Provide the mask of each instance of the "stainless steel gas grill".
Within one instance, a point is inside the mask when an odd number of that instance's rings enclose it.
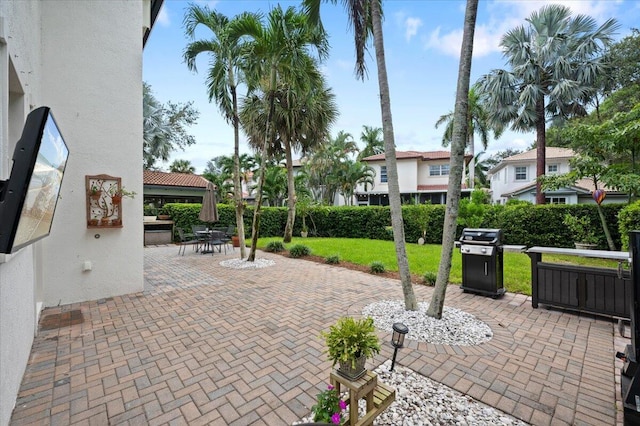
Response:
[[[462,258],[462,283],[461,287],[463,291],[490,296],[495,298],[504,294],[505,290],[503,286],[503,232],[499,229],[465,228],[459,241]]]

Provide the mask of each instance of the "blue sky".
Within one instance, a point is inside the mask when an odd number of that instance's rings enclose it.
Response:
[[[425,151],[441,149],[442,127],[435,129],[435,123],[441,115],[453,111],[465,2],[453,0],[387,0],[383,3],[385,16],[384,25],[385,49],[390,88],[396,149]],[[201,114],[197,124],[190,131],[198,143],[172,155],[171,161],[176,158],[189,160],[199,173],[203,171],[208,160],[220,155],[233,155],[233,129],[222,118],[216,106],[208,101],[205,83],[208,58],[204,56],[197,61],[198,74],[190,72],[182,60],[182,53],[188,41],[184,34],[182,20],[189,1],[166,0],[145,48],[143,78],[150,84],[158,101],[192,102]],[[353,37],[349,30],[342,3],[322,5],[322,19],[330,38],[330,56],[321,66],[335,94],[340,115],[332,130],[332,136],[342,130],[351,133],[358,142],[364,125],[381,127],[376,67],[373,47],[367,59],[369,76],[364,82],[355,79]],[[478,11],[471,79],[472,83],[492,69],[506,67],[498,44],[501,36],[510,29],[523,24],[525,18],[545,4],[560,3],[570,7],[574,13],[588,14],[601,23],[610,18],[616,18],[621,25],[618,37],[624,37],[640,20],[640,0],[566,0],[562,1],[514,0],[481,0]],[[279,3],[284,7],[300,5],[300,1],[238,0],[194,1],[232,17],[244,11],[266,12]],[[508,131],[498,140],[491,140],[486,156],[507,148],[526,149],[535,139],[534,133],[517,133]],[[210,38],[210,33],[203,27],[195,36],[200,39]],[[241,151],[251,153],[241,134]],[[477,143],[476,153],[483,148]]]

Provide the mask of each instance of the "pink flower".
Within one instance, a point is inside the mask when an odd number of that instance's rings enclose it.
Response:
[[[328,390],[333,390],[334,389],[334,385],[333,387],[330,383],[328,386]]]
[[[341,417],[340,413],[336,413],[332,415],[331,420],[333,424],[340,424]]]
[[[341,410],[342,410],[346,409],[347,405],[345,401],[341,400],[339,402],[339,406]]]

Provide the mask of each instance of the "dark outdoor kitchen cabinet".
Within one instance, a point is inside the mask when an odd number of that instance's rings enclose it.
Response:
[[[541,262],[541,253],[535,252],[529,252],[532,270],[532,307],[537,308],[539,304],[561,307],[602,315],[630,319],[630,301],[632,297],[632,284],[629,271],[621,271],[611,268],[601,268]]]
[[[463,288],[489,294],[494,294],[498,291],[503,288],[503,281],[502,252],[498,252],[495,256],[462,255]]]

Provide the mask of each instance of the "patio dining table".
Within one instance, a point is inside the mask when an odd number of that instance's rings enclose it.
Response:
[[[212,254],[215,252],[214,248],[218,245],[218,251],[220,254],[222,250],[222,246],[225,246],[225,254],[226,252],[226,245],[223,239],[225,233],[221,231],[213,229],[208,230],[196,231],[196,235],[201,242],[201,248],[202,246],[201,254]]]

